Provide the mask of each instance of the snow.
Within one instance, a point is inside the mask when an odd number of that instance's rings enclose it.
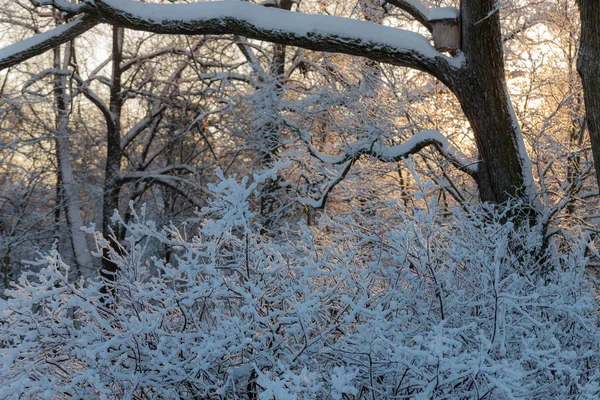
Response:
[[[333,164],[341,164],[349,160],[354,159],[363,154],[368,154],[373,156],[382,161],[389,161],[398,160],[416,152],[421,147],[429,145],[436,144],[442,153],[464,165],[465,163],[459,158],[462,158],[450,144],[445,136],[440,132],[436,130],[425,130],[417,133],[405,142],[395,146],[386,146],[371,140],[360,141],[352,144],[345,149],[343,154],[335,156],[324,154],[320,152],[310,144],[310,140],[309,136],[305,131],[302,135],[304,140],[312,154],[324,163]],[[475,174],[477,170],[477,165],[468,165],[463,168],[471,174]]]
[[[543,206],[537,196],[537,189],[533,175],[533,165],[526,148],[523,135],[511,101],[511,98],[506,88],[504,93],[507,97],[508,110],[511,116],[512,121],[516,134],[516,143],[515,143],[521,163],[524,181],[523,184],[526,196],[526,197],[532,204],[539,213],[543,210]]]
[[[249,206],[256,202],[257,184],[271,174],[238,180],[219,174],[221,181],[213,186],[215,196],[198,215],[202,222],[195,238],[171,225],[160,228],[133,210],[130,222],[116,218],[127,233],[124,246],[117,252],[100,239],[98,245],[118,267],[116,287],[118,299],[101,300],[101,285],[93,280],[68,283],[68,268],[55,250],[38,260],[41,270],[24,274],[0,304],[0,314],[5,317],[0,345],[0,398],[131,398],[149,393],[158,398],[189,398],[191,393],[199,397],[280,399],[343,398],[358,396],[369,398],[479,398],[483,387],[493,398],[570,398],[564,393],[577,393],[581,399],[600,396],[600,333],[598,329],[598,298],[584,280],[586,238],[569,237],[565,252],[542,262],[558,271],[539,280],[522,273],[541,266],[530,250],[539,244],[539,231],[526,225],[515,231],[515,226],[504,222],[506,209],[472,207],[439,213],[436,196],[422,196],[424,204],[407,213],[400,201],[383,204],[391,218],[369,220],[358,210],[344,218],[323,218],[317,228],[302,224],[284,240],[262,235]],[[146,243],[149,238],[172,250],[174,263],[167,263]],[[159,273],[147,273],[151,264]],[[438,137],[432,132],[421,137]]]
[[[434,130],[424,130],[413,135],[409,140],[402,144],[390,147],[377,144],[372,149],[379,154],[383,160],[394,160],[407,155],[416,147],[426,142],[436,142],[440,144],[442,148],[446,149],[449,145],[445,136],[438,131]]]
[[[36,47],[53,38],[56,38],[67,32],[78,25],[82,24],[83,20],[79,20],[58,26],[53,29],[36,35],[32,37],[18,42],[4,48],[0,49],[0,61],[17,55],[28,50],[33,47]]]
[[[142,4],[138,1],[126,0],[103,0],[96,3],[104,4],[117,13],[122,14],[129,20],[141,20],[154,24],[168,25],[173,24],[201,24],[208,21],[220,20],[224,23],[231,19],[251,25],[256,29],[294,35],[298,37],[330,37],[349,42],[357,41],[373,43],[374,46],[388,47],[405,52],[409,51],[417,53],[426,58],[449,58],[436,51],[426,38],[416,33],[404,30],[341,17],[295,13],[273,8],[268,8],[243,2],[231,1],[220,1],[185,4]]]
[[[420,13],[427,18],[429,16],[430,10],[430,9],[419,0],[404,0],[401,2],[408,4]]]
[[[430,10],[429,15],[429,21],[434,21],[452,19],[457,19],[459,16],[459,10],[454,7],[440,7],[438,8],[434,8]]]

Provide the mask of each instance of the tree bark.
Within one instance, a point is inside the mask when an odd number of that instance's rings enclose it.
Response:
[[[24,40],[5,48],[0,49],[0,70],[6,69],[18,64],[28,59],[41,54],[78,37],[98,24],[101,20],[92,16],[85,16],[82,18],[67,24],[61,25],[54,29]]]
[[[598,185],[600,188],[600,2],[597,0],[578,0],[581,18],[581,40],[577,68],[582,80],[586,113],[587,126],[589,131],[596,174]]]
[[[107,121],[107,146],[103,202],[102,233],[113,249],[117,249],[119,236],[118,229],[113,232],[111,219],[114,213],[119,207],[119,198],[121,187],[121,163],[123,155],[121,144],[121,114],[124,101],[122,91],[122,73],[121,66],[123,55],[123,48],[124,32],[123,28],[114,27],[112,39],[112,78],[110,90],[109,117]],[[108,249],[104,250],[101,276],[108,282],[113,282],[118,268],[116,264],[108,259]]]
[[[466,59],[466,63],[450,87],[457,97],[472,128],[479,153],[480,161],[478,166],[477,181],[482,201],[501,203],[512,197],[526,196],[532,200],[535,193],[531,176],[531,165],[525,151],[521,132],[508,93],[505,76],[501,29],[499,11],[495,9],[497,2],[493,0],[462,0],[461,5],[462,37],[461,49]]]
[[[75,260],[80,269],[93,267],[84,232],[80,229],[84,226],[79,203],[79,195],[73,172],[69,134],[69,116],[70,112],[68,104],[67,81],[65,74],[59,73],[54,76],[54,88],[56,112],[56,133],[55,144],[60,178],[58,184],[62,185],[62,194],[66,201],[66,220]],[[58,70],[66,70],[71,58],[71,43],[67,43],[64,56],[64,61],[61,61],[61,54],[60,47],[54,48],[54,67]]]

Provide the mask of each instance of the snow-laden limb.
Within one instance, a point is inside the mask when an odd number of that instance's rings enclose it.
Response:
[[[258,76],[264,76],[265,72],[261,65],[252,48],[249,44],[245,37],[238,35],[237,34],[234,38],[238,47],[254,71]]]
[[[352,144],[345,149],[342,155],[333,156],[325,154],[316,149],[310,142],[310,137],[306,131],[300,132],[302,139],[306,144],[310,153],[324,163],[336,165],[343,164],[352,160],[356,160],[363,155],[368,155],[385,162],[399,161],[410,155],[415,154],[424,148],[430,146],[434,146],[436,150],[456,167],[463,172],[475,177],[477,173],[477,168],[476,164],[466,164],[461,161],[462,156],[458,152],[449,142],[447,138],[440,132],[436,130],[425,130],[417,133],[404,143],[394,146],[386,146],[376,142],[376,140],[364,140]]]
[[[327,186],[323,191],[320,199],[304,198],[298,198],[299,203],[319,209],[324,208],[328,197],[335,187],[344,180],[355,162],[363,155],[367,155],[384,162],[395,162],[417,153],[426,147],[432,146],[446,159],[459,170],[475,178],[477,173],[477,164],[469,164],[461,161],[464,157],[451,145],[445,136],[436,130],[426,130],[417,133],[404,143],[394,146],[385,146],[373,140],[365,140],[354,143],[346,148],[342,155],[333,156],[325,154],[316,149],[311,143],[309,134],[305,131],[300,132],[300,136],[305,143],[310,154],[324,163],[334,165],[344,165],[340,172]]]
[[[413,17],[426,28],[430,31],[432,31],[432,26],[429,21],[429,17],[430,9],[426,6],[419,0],[387,0],[383,2],[399,8],[407,13]]]
[[[114,24],[133,29],[165,34],[233,34],[280,44],[296,46],[318,51],[337,52],[366,57],[378,61],[421,70],[430,73],[445,82],[449,80],[448,71],[461,66],[462,60],[454,60],[437,52],[425,37],[413,32],[340,17],[294,13],[242,2],[224,1],[204,2],[189,4],[143,4],[138,1],[128,0],[89,0],[86,10]]]
[[[0,71],[18,64],[28,59],[41,54],[59,45],[75,38],[92,28],[100,22],[97,18],[90,16],[86,16],[75,21],[62,25],[43,33],[38,34],[32,37],[0,49]]]
[[[61,11],[69,13],[74,13],[76,14],[80,12],[82,8],[82,4],[72,3],[66,0],[30,0],[33,5],[38,6],[51,6],[56,8]]]

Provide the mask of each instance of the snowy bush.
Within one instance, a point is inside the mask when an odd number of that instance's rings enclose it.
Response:
[[[390,202],[385,220],[369,217],[323,218],[318,229],[300,225],[284,240],[261,235],[249,201],[263,177],[247,180],[224,179],[213,188],[216,197],[200,215],[202,227],[195,237],[170,225],[160,229],[144,219],[143,210],[127,225],[127,245],[109,255],[120,267],[114,296],[102,292],[101,282],[70,281],[69,268],[53,250],[36,263],[43,267],[38,273],[25,273],[1,304],[0,341],[0,398],[83,399],[315,399],[464,398],[487,399],[598,398],[600,394],[600,339],[598,331],[598,302],[584,275],[586,241],[573,233],[567,252],[540,254],[540,229],[512,223],[505,210],[483,209],[455,212],[442,218],[431,201],[412,211]],[[172,249],[170,262],[152,256],[157,242]],[[109,245],[98,235],[99,250]]]

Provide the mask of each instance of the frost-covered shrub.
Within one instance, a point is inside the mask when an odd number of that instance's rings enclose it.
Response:
[[[128,233],[127,245],[109,256],[120,266],[115,298],[103,298],[100,282],[69,281],[69,269],[54,250],[37,262],[43,267],[38,274],[24,274],[1,306],[0,339],[0,398],[159,399],[311,399],[466,398],[487,399],[598,398],[600,394],[600,339],[598,331],[598,303],[583,273],[585,241],[573,235],[568,253],[539,255],[540,234],[537,228],[517,227],[500,210],[482,209],[441,218],[431,202],[425,208],[408,211],[396,204],[388,205],[395,217],[383,221],[371,218],[322,219],[318,230],[300,225],[284,240],[259,235],[261,227],[254,224],[249,199],[264,176],[253,181],[226,179],[213,188],[216,197],[201,215],[202,227],[195,237],[173,227],[157,228],[141,214],[125,226]],[[171,263],[154,257],[150,252],[157,241],[172,248]],[[108,245],[100,236],[96,239],[100,248]]]

